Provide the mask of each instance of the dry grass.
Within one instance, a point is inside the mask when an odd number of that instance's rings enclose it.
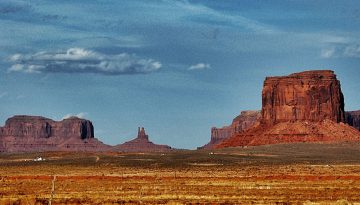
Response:
[[[43,153],[0,155],[0,204],[47,204],[52,195],[51,205],[58,204],[192,204],[196,203],[205,204],[354,204],[360,204],[360,168],[359,145],[355,144],[326,145],[316,144],[298,144],[296,145],[282,145],[220,150],[211,152],[207,151],[182,151],[164,154],[80,153]],[[26,161],[21,159],[32,159],[39,155],[43,156],[47,160],[40,162]]]

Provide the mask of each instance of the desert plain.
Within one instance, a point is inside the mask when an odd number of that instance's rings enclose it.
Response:
[[[12,154],[0,154],[0,204],[315,204],[360,204],[360,143],[343,143],[335,144],[317,143],[304,143],[269,145],[253,147],[243,147],[212,150],[201,150],[193,151],[181,150],[165,153],[76,152],[55,152]]]

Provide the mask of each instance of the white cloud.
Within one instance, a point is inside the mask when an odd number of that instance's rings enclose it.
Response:
[[[334,48],[336,47],[331,47],[333,48],[329,48],[323,49],[321,51],[321,57],[324,58],[329,58],[334,57],[336,49]]]
[[[344,51],[344,53],[343,53],[345,57],[353,57],[360,58],[360,45],[349,45],[351,46],[347,46]]]
[[[351,40],[347,37],[331,35],[323,34],[320,37],[320,41],[324,43],[329,43],[344,44],[349,42]]]
[[[330,48],[326,48],[321,50],[321,57],[324,58],[338,58],[342,57],[353,58],[360,58],[360,45],[356,44],[345,44],[347,45],[334,46]]]
[[[207,18],[213,18],[221,20],[230,23],[234,26],[249,29],[249,30],[261,33],[273,34],[279,32],[279,30],[278,29],[274,27],[246,17],[239,15],[233,15],[228,13],[220,12],[204,5],[191,3],[187,0],[178,1],[164,0],[167,2],[171,3],[175,3],[175,5],[187,12],[191,15],[207,15]]]
[[[162,67],[161,63],[152,59],[144,59],[132,54],[124,53],[113,55],[108,55],[88,49],[80,48],[71,48],[65,51],[49,52],[40,52],[33,54],[15,54],[9,57],[9,61],[14,64],[9,68],[8,72],[42,73],[95,73],[107,75],[140,74],[149,73],[157,71]]]
[[[202,63],[197,63],[199,64],[192,65],[187,69],[190,70],[201,70],[210,69],[211,67],[211,65],[210,64]]]
[[[61,120],[67,119],[73,117],[77,117],[83,119],[89,114],[85,112],[81,112],[77,114],[73,114],[71,113],[67,114],[61,118],[63,119]]]

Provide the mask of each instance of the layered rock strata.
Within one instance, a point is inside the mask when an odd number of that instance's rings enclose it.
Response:
[[[222,127],[223,128],[217,128],[215,127],[211,128],[211,138],[209,143],[199,148],[213,148],[214,146],[215,145],[220,143],[226,139],[236,134],[241,133],[245,131],[252,126],[259,120],[261,116],[261,112],[259,111],[252,111],[248,110],[250,111],[242,111],[241,114],[234,118],[231,125]]]
[[[265,80],[262,95],[262,110],[260,123],[250,128],[246,132],[234,135],[215,147],[219,148],[233,146],[262,145],[267,144],[299,142],[327,142],[356,141],[360,140],[360,132],[354,128],[345,124],[344,99],[339,82],[336,77],[333,71],[327,70],[306,71],[299,73],[295,73],[288,76],[276,77],[267,77]]]
[[[337,122],[345,122],[344,102],[344,98],[341,90],[340,83],[337,79],[333,71],[327,70],[323,70],[319,71],[307,71],[299,73],[295,73],[288,76],[278,77],[267,77],[265,80],[262,93],[262,123],[275,124],[279,122],[298,121],[305,121],[303,120],[318,122],[327,119]]]
[[[69,118],[61,121],[56,121],[46,118],[38,116],[31,116],[19,115],[8,119],[6,122],[4,127],[0,127],[0,152],[18,152],[41,151],[102,151],[109,150],[111,146],[105,145],[94,137],[94,128],[91,121],[74,117]]]

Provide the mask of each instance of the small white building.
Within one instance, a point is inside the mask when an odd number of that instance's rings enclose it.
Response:
[[[36,158],[32,160],[34,161],[45,161],[45,159],[41,157],[36,157]]]

